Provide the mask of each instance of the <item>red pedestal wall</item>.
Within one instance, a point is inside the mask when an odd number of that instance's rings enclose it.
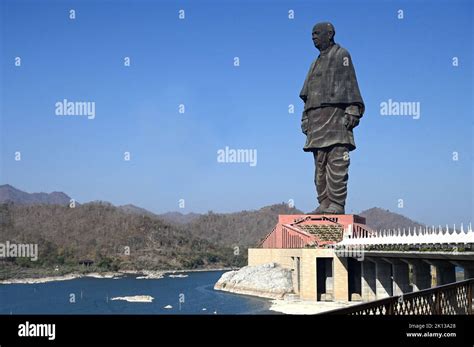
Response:
[[[307,232],[299,227],[302,225],[336,225],[341,226],[345,233],[350,230],[353,233],[367,233],[372,231],[365,225],[366,221],[364,217],[356,215],[311,215],[305,214],[303,215],[279,215],[278,222],[272,231],[265,238],[261,244],[261,248],[303,248],[309,245],[317,247],[323,247],[327,245],[336,243],[336,241],[322,241],[315,235]]]

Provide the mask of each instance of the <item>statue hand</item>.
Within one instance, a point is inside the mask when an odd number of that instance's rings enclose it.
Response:
[[[359,118],[357,116],[351,115],[346,113],[344,117],[344,124],[348,130],[351,130],[357,126],[358,126],[359,122]]]

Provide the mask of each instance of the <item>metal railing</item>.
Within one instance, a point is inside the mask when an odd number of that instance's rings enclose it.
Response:
[[[462,314],[473,314],[473,296],[474,278],[466,280],[406,294],[398,296],[394,296],[349,307],[325,312],[322,314],[359,315],[439,315]]]

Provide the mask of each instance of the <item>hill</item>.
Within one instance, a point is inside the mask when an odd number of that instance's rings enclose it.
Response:
[[[195,213],[189,213],[185,214],[178,212],[168,212],[163,214],[159,214],[158,217],[170,223],[183,224],[189,223],[197,219],[202,215]]]
[[[193,221],[184,225],[187,230],[195,236],[202,237],[212,242],[227,246],[236,246],[243,247],[256,246],[260,240],[270,232],[277,223],[279,214],[303,214],[303,212],[295,208],[291,208],[284,203],[264,207],[258,210],[235,212],[237,213],[217,213],[209,212],[208,214],[202,215]]]
[[[132,204],[126,204],[128,205],[123,205],[117,207],[125,213],[142,215],[153,217],[157,217],[157,215],[143,208],[136,206]]]
[[[42,193],[28,193],[20,190],[8,184],[4,185],[0,185],[0,203],[12,202],[16,204],[22,205],[31,204],[55,204],[64,206],[69,204],[71,199],[69,196],[62,192]]]
[[[23,264],[28,266],[75,265],[82,259],[91,259],[96,264],[109,270],[124,269],[182,269],[219,267],[236,265],[238,261],[229,247],[217,246],[207,240],[193,235],[179,227],[169,224],[157,218],[125,212],[118,208],[107,203],[94,202],[71,208],[58,205],[26,205],[4,204],[0,205],[0,236],[1,242],[8,240],[12,243],[38,243],[39,256],[38,264]],[[16,258],[21,263],[26,259]]]
[[[375,207],[364,211],[359,214],[366,218],[367,225],[373,229],[379,229],[410,228],[423,226],[423,225],[404,216],[390,211]]]

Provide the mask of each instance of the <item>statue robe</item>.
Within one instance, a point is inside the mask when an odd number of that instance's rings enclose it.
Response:
[[[364,104],[359,89],[355,72],[350,55],[346,50],[336,43],[319,55],[311,65],[300,94],[301,99],[306,103],[303,114],[303,121],[307,118],[307,138],[304,151],[312,151],[338,144],[347,145],[350,151],[356,148],[352,130],[346,129],[347,121],[345,113],[361,118],[364,112]]]

